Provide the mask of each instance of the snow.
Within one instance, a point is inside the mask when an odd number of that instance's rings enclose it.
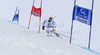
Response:
[[[7,20],[1,19],[0,20],[1,23],[0,24],[1,25],[0,30],[1,28],[0,35],[0,55],[96,55],[96,54],[86,50],[80,48],[74,45],[69,44],[68,41],[69,43],[69,38],[65,37],[64,36],[62,40],[61,38],[55,36],[53,37],[47,37],[45,33],[43,32],[39,34],[32,30],[28,30],[28,29],[22,27],[22,26],[16,25],[12,22],[13,23],[9,22],[5,21]]]

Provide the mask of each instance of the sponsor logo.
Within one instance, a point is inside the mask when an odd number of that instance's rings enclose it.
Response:
[[[82,8],[78,10],[80,11],[77,12],[77,16],[78,16],[82,18],[87,19],[89,17],[87,15],[89,14],[87,14],[85,9]]]

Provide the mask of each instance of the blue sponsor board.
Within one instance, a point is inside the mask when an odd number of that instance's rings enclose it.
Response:
[[[77,20],[78,21],[84,23],[88,25],[91,25],[92,17],[92,10],[78,6],[77,5],[74,7],[73,16],[73,20]]]

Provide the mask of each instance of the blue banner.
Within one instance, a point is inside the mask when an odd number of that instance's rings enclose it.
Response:
[[[13,18],[12,22],[13,21],[18,21],[19,19],[19,14],[16,14]]]
[[[17,6],[15,13],[12,21],[15,21],[19,22],[19,10]]]
[[[91,25],[92,19],[92,11],[91,13],[92,10],[86,8],[80,7],[76,5],[74,8],[73,15],[73,20],[77,20],[78,21],[88,25]]]

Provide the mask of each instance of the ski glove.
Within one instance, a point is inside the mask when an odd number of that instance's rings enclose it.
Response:
[[[42,29],[43,31],[45,28],[45,26],[43,26]]]

